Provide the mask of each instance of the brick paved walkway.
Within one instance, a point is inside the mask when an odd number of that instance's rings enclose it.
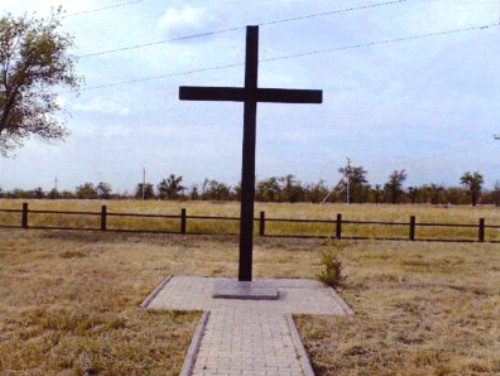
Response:
[[[164,286],[150,303],[148,307],[178,310],[197,310],[210,311],[210,315],[202,336],[201,342],[191,375],[303,375],[308,372],[301,363],[301,354],[294,344],[291,330],[284,315],[294,313],[343,315],[352,312],[335,293],[332,289],[326,288],[316,281],[312,280],[280,279],[274,280],[280,295],[278,300],[271,301],[266,300],[212,299],[212,292],[215,281],[224,278],[213,278],[180,276],[173,278]]]

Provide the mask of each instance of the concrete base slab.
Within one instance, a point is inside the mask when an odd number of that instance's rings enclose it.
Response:
[[[223,280],[215,280],[212,297],[222,299],[231,299],[254,300],[278,300],[279,294],[275,284],[273,281],[265,281],[261,280],[251,281]]]

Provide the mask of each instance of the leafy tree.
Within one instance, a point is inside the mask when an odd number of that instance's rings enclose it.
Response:
[[[163,179],[158,186],[158,190],[160,199],[165,199],[165,198],[173,200],[179,199],[182,193],[186,188],[183,186],[181,184],[183,177],[181,176],[176,176],[175,174],[171,174],[167,179]]]
[[[324,180],[320,180],[318,183],[310,184],[307,185],[304,190],[305,192],[305,199],[313,203],[320,203],[327,196],[329,192]]]
[[[231,199],[235,199],[236,200],[241,201],[241,182],[238,182],[233,188],[233,194]]]
[[[202,190],[202,198],[206,200],[227,201],[232,199],[231,191],[229,186],[216,180],[210,180],[206,179],[203,183]]]
[[[42,140],[48,141],[63,138],[67,133],[64,123],[53,116],[61,107],[56,94],[50,90],[56,86],[64,85],[74,88],[78,87],[80,79],[74,72],[75,58],[67,53],[73,45],[73,39],[67,34],[59,31],[61,10],[60,9],[47,19],[38,19],[25,17],[15,18],[9,14],[0,17],[0,154],[5,156],[10,151],[22,145],[24,140],[34,136]]]
[[[19,188],[15,188],[14,190],[10,192],[9,197],[9,198],[22,199],[29,199],[33,198],[33,192],[30,190],[24,190]]]
[[[482,185],[484,182],[483,176],[478,171],[472,172],[474,173],[469,172],[465,172],[460,179],[462,185],[466,186],[469,191],[470,196],[472,205],[476,206],[477,203],[481,194]]]
[[[332,203],[339,202],[343,202],[344,200],[342,192],[342,190],[337,186],[331,190],[325,194],[326,195],[322,198],[321,202],[328,202]]]
[[[377,184],[376,184],[373,190],[373,195],[375,203],[378,204],[382,202],[383,202],[383,191],[381,185]]]
[[[361,202],[365,201],[367,192],[368,184],[366,177],[367,171],[361,166],[357,167],[350,164],[350,161],[348,161],[347,165],[338,169],[338,172],[344,175],[344,176],[341,182],[341,187],[343,191],[348,198],[348,203],[355,202]]]
[[[443,188],[442,195],[444,197],[444,201],[443,202],[455,205],[458,205],[463,204],[467,202],[467,194],[465,190],[461,187],[449,187],[447,188]]]
[[[52,188],[47,195],[47,198],[52,199],[56,199],[60,198],[60,194],[56,188]]]
[[[273,202],[278,200],[281,192],[281,188],[279,178],[275,177],[271,177],[267,179],[258,182],[256,192],[256,200],[266,202]]]
[[[500,207],[500,181],[497,181],[495,184],[494,189],[491,194],[492,195],[493,203],[496,205],[494,206]]]
[[[287,175],[279,178],[280,183],[282,186],[281,198],[280,201],[285,201],[292,202],[291,199],[293,188],[296,184],[296,180],[294,175],[293,174],[289,174]]]
[[[197,185],[193,185],[189,194],[189,198],[192,200],[199,200],[200,198],[199,192],[198,191],[198,187]]]
[[[43,199],[45,197],[45,193],[41,187],[38,187],[32,191],[32,197],[36,199]]]
[[[409,187],[408,190],[408,196],[410,200],[411,203],[414,204],[417,202],[417,197],[418,197],[420,192],[419,188],[415,187]]]
[[[393,171],[389,177],[389,181],[385,185],[385,189],[391,199],[391,203],[394,204],[398,203],[401,196],[403,192],[402,188],[403,182],[407,179],[407,175],[404,169],[403,170],[397,171],[398,170]]]
[[[100,199],[109,199],[111,196],[112,189],[110,184],[109,183],[101,182],[96,186],[95,190],[97,195]]]
[[[291,188],[288,200],[291,203],[301,202],[305,201],[305,191],[300,182],[299,182],[293,186]]]
[[[305,197],[304,190],[300,182],[296,180],[295,175],[289,174],[278,179],[282,185],[281,192],[280,197],[281,195],[280,201],[283,201],[293,203],[297,202],[304,201]]]
[[[445,189],[443,186],[432,183],[433,184],[426,185],[425,188],[426,195],[427,201],[434,205],[437,205],[443,203],[443,194]]]
[[[65,190],[61,192],[60,197],[60,198],[65,199],[74,199],[76,197],[74,193],[70,191],[66,190]]]
[[[85,183],[81,185],[76,187],[76,198],[81,199],[93,199],[97,198],[97,192],[93,184],[94,183]]]
[[[138,183],[136,187],[135,194],[135,198],[139,199],[143,199],[143,188],[144,186],[144,199],[147,200],[153,198],[154,198],[154,189],[153,184],[149,183],[144,184],[142,183]]]
[[[431,185],[433,192],[432,196],[431,197],[431,203],[437,205],[444,203],[443,200],[443,195],[445,192],[445,188],[442,186],[434,184],[431,184]]]

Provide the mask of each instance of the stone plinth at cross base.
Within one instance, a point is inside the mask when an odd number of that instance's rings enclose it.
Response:
[[[214,298],[252,300],[274,300],[278,299],[279,295],[276,285],[273,281],[267,281],[257,280],[249,282],[250,281],[222,280],[218,280],[214,282],[213,297]]]
[[[214,297],[214,291],[232,290],[230,282],[237,282],[227,278],[218,278],[177,276],[163,282],[144,303],[143,308],[178,310],[200,310],[204,311],[186,358],[181,376],[194,375],[243,375],[310,376],[314,374],[294,323],[291,314],[319,314],[344,315],[353,313],[344,301],[331,289],[314,280],[286,279],[273,279],[253,280],[253,293],[262,293],[257,286],[265,290],[272,285],[278,293],[278,299],[271,300],[261,299],[239,299],[234,294],[232,299],[219,299]],[[249,291],[240,285],[235,290]]]

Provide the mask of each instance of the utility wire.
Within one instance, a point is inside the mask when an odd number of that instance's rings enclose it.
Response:
[[[354,49],[388,44],[433,37],[438,36],[443,36],[457,33],[475,31],[480,31],[495,27],[499,27],[500,23],[488,24],[448,30],[437,32],[421,34],[405,37],[384,40],[332,48],[312,51],[263,59],[260,59],[259,62],[270,62],[301,57]],[[138,83],[175,76],[179,76],[231,68],[246,65],[242,62],[222,65],[191,70],[165,74],[118,82],[87,87],[80,90],[85,91]]]
[[[303,20],[313,18],[327,16],[337,14],[350,12],[372,8],[374,8],[410,1],[408,0],[395,0],[389,1],[379,3],[363,5],[362,6],[347,8],[339,10],[328,11],[324,12],[295,17],[272,21],[267,22],[258,24],[260,26],[267,26]]]
[[[216,66],[197,69],[193,70],[177,72],[164,74],[160,75],[152,76],[136,79],[106,84],[87,87],[79,90],[82,91],[86,91],[105,88],[118,86],[130,84],[140,83],[169,77],[180,76],[211,71],[226,69],[239,66],[244,66],[246,63],[235,63],[229,64]],[[65,93],[71,93],[76,91],[69,91]]]
[[[244,30],[247,26],[239,26],[230,28],[207,32],[183,36],[169,39],[150,42],[113,49],[90,53],[78,56],[80,59],[99,56],[148,47],[186,40],[232,32],[240,30]],[[393,1],[388,1],[380,3],[370,4],[356,7],[352,7],[343,9],[311,14],[278,20],[271,21],[257,24],[259,26],[268,26],[291,22],[301,21],[302,20],[332,15],[385,6],[408,1],[410,0],[397,0]]]
[[[155,41],[157,42],[151,42],[113,49],[92,53],[76,56],[80,59],[99,56],[120,52],[137,49],[150,47],[152,46],[164,44],[203,37],[236,31],[245,29],[245,27],[236,27],[234,28],[224,29],[216,31],[195,34],[173,38],[165,40]]]
[[[145,1],[143,0],[136,0],[132,1],[129,1],[124,3],[120,3],[102,7],[94,9],[88,10],[72,13],[62,16],[62,18],[67,18],[75,16],[83,15],[84,14],[93,13],[105,10],[122,7],[141,2]]]
[[[485,25],[454,29],[437,32],[421,34],[411,36],[372,42],[339,47],[306,52],[263,59],[259,62],[269,62],[293,58],[295,58],[313,55],[333,52],[374,46],[395,43],[438,36],[448,35],[458,33],[488,29],[491,27],[499,27],[500,23],[494,23]]]

